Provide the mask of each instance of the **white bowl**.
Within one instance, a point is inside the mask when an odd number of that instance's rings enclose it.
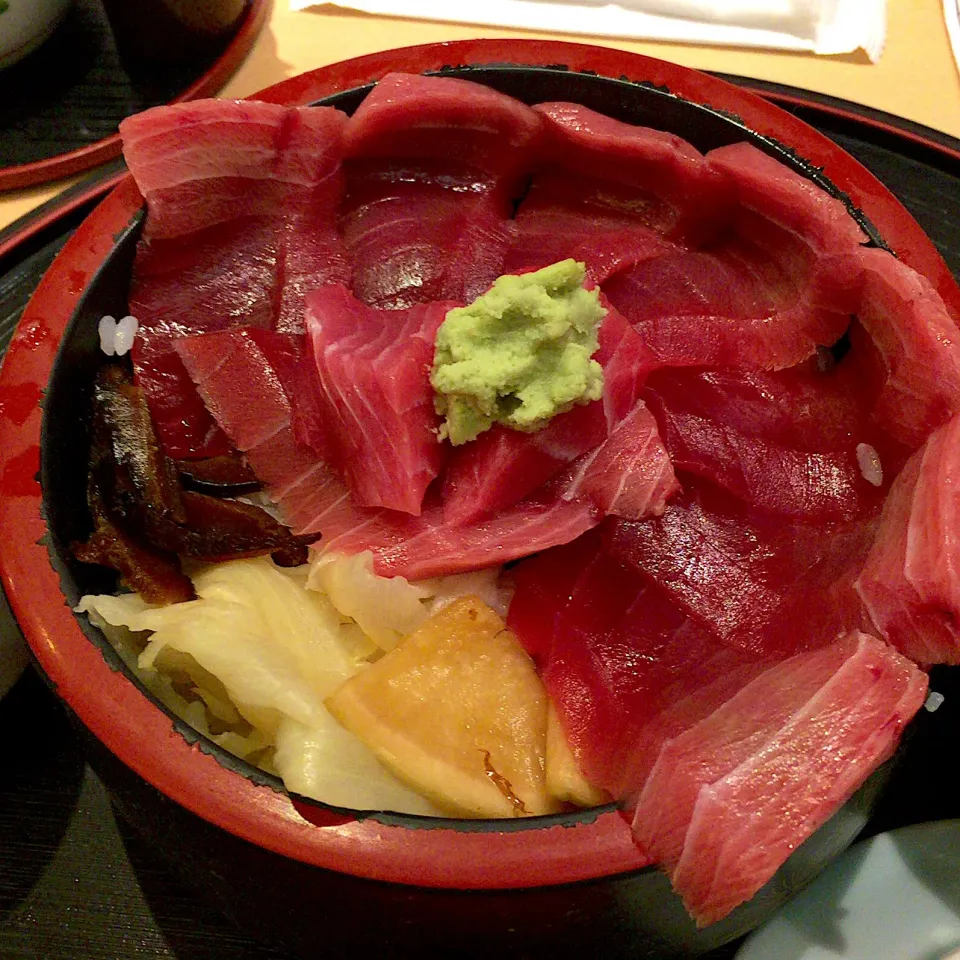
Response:
[[[72,0],[0,0],[0,68],[8,66],[19,60],[38,46],[51,34],[64,15]],[[2,677],[3,648],[0,644],[0,677]]]

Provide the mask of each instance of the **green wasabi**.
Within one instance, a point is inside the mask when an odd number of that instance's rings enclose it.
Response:
[[[584,290],[585,264],[569,259],[528,274],[503,276],[495,281],[491,289],[468,306],[449,311],[437,334],[434,364],[431,375],[437,413],[445,419],[440,431],[440,439],[448,438],[455,446],[472,440],[497,422],[520,431],[533,432],[545,426],[552,418],[576,405],[600,399],[604,385],[601,365],[591,357],[598,349],[598,327],[607,311],[600,305],[598,289]]]

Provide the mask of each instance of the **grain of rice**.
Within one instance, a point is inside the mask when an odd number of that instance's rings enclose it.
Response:
[[[98,330],[100,341],[100,349],[108,356],[114,356],[116,352],[115,344],[116,326],[116,320],[111,316],[108,315],[101,318],[98,325]]]
[[[129,315],[123,318],[117,323],[114,344],[116,355],[122,356],[129,352],[133,344],[135,336],[139,326],[137,319]]]
[[[867,482],[876,487],[881,487],[883,480],[882,465],[877,451],[871,446],[861,442],[856,448],[856,455],[861,474]]]
[[[924,706],[928,712],[934,712],[942,705],[945,700],[945,696],[939,692],[931,691],[926,700]]]

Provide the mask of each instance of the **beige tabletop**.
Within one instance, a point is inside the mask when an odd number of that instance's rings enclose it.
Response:
[[[299,12],[290,12],[287,0],[274,0],[269,21],[249,57],[221,92],[228,96],[244,96],[284,78],[333,62],[393,47],[474,37],[545,36],[596,43],[647,54],[691,66],[783,83],[841,97],[893,113],[960,137],[960,77],[951,55],[940,0],[888,0],[888,37],[886,49],[879,63],[871,64],[863,53],[826,57],[809,54],[580,37],[354,14],[327,4]],[[68,180],[26,190],[0,193],[0,229],[74,181]]]

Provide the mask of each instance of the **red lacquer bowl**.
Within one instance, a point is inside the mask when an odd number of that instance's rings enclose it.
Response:
[[[465,950],[486,944],[503,955],[553,946],[594,955],[662,958],[697,955],[750,929],[850,843],[863,826],[884,775],[881,769],[841,811],[799,850],[755,899],[715,926],[698,932],[661,874],[645,865],[625,822],[613,808],[511,822],[469,822],[335,811],[290,798],[280,785],[174,721],[129,675],[99,632],[75,618],[70,609],[82,593],[112,589],[110,580],[71,559],[66,545],[82,531],[87,437],[82,425],[99,356],[95,328],[102,314],[122,315],[143,201],[128,178],[84,222],[56,260],[24,313],[0,377],[0,556],[5,588],[40,667],[89,733],[100,768],[133,821],[164,838],[201,885],[216,877],[221,901],[299,948],[322,941],[331,949]],[[638,55],[560,42],[505,40],[440,44],[387,52],[321,68],[258,93],[257,99],[300,105],[323,100],[351,111],[372,83],[388,71],[424,72],[448,69],[531,102],[571,99],[625,120],[675,131],[703,149],[747,139],[843,197],[868,234],[932,280],[956,316],[960,316],[960,291],[933,245],[897,200],[863,167],[816,130],[750,93],[704,74]]]

